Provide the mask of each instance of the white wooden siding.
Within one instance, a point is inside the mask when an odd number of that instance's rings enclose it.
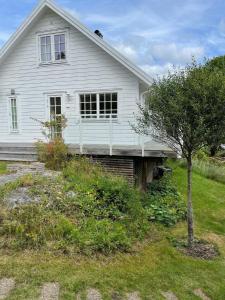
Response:
[[[26,36],[7,58],[0,68],[0,142],[32,142],[43,138],[39,125],[30,117],[42,120],[46,120],[47,111],[46,94],[62,94],[69,93],[69,97],[65,96],[65,104],[64,111],[68,121],[68,126],[65,132],[65,139],[67,143],[78,143],[80,135],[79,130],[79,99],[78,95],[80,92],[103,91],[118,91],[118,111],[119,119],[117,123],[113,123],[113,144],[136,144],[138,140],[134,134],[129,124],[129,120],[133,120],[133,113],[137,111],[137,103],[140,95],[138,79],[128,70],[65,21],[60,17],[49,10],[42,17],[30,30]],[[68,43],[67,57],[68,63],[40,66],[38,60],[37,35],[46,31],[54,31],[59,29],[62,31],[67,29],[69,38]],[[90,122],[83,123],[83,142],[88,144],[92,143],[97,144],[104,144],[109,142],[109,123],[94,120]],[[11,134],[9,131],[9,123],[10,121],[7,103],[11,88],[15,90],[20,100],[20,130],[18,134]]]

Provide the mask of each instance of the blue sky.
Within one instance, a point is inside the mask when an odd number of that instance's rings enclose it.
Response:
[[[65,8],[87,26],[93,30],[98,29],[104,34],[104,38],[116,48],[150,74],[154,76],[166,73],[173,65],[178,66],[182,66],[189,62],[192,56],[199,60],[205,57],[211,57],[219,55],[225,55],[225,0],[219,0],[119,0],[55,0],[56,3]],[[37,4],[38,0],[0,0],[0,48],[31,11],[33,7]]]

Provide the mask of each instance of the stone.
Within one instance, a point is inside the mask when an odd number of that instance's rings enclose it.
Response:
[[[132,292],[134,293],[130,293],[127,295],[127,299],[130,300],[140,300],[141,299],[139,293],[140,292]]]
[[[102,300],[102,297],[99,291],[95,289],[88,289],[87,294],[87,300]]]
[[[57,283],[45,283],[42,288],[40,300],[58,300],[59,298],[59,284]]]
[[[195,289],[193,292],[194,294],[203,300],[212,300],[207,296],[206,296],[204,292],[203,293],[202,289],[198,288],[200,289]]]
[[[9,278],[4,278],[0,280],[0,299],[6,299],[9,295],[11,291],[15,286],[15,281],[13,279]]]
[[[168,292],[163,292],[161,293],[163,297],[167,300],[178,300],[178,299],[174,293],[170,291],[166,291]]]

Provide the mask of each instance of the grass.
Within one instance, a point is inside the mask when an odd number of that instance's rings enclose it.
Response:
[[[207,178],[223,183],[225,183],[225,163],[221,161],[217,160],[210,159],[206,160],[200,160],[196,159],[194,160],[193,161],[193,168],[195,172]],[[180,165],[185,167],[186,166],[186,162],[184,160],[180,160]]]
[[[8,173],[7,170],[7,164],[3,162],[0,162],[0,175],[7,174]]]
[[[225,274],[225,200],[225,185],[205,178],[198,174],[194,174],[193,195],[194,203],[196,232],[198,236],[211,241],[218,245],[221,255],[213,261],[205,261],[184,256],[171,246],[167,238],[168,236],[179,237],[186,233],[186,226],[184,222],[171,229],[157,226],[154,232],[157,237],[157,241],[147,241],[143,244],[137,245],[136,253],[120,254],[108,257],[102,256],[89,258],[77,255],[71,259],[64,256],[54,256],[50,253],[36,252],[24,252],[13,254],[6,250],[1,252],[0,269],[0,277],[15,277],[18,286],[7,300],[38,299],[40,287],[44,282],[58,281],[61,287],[61,299],[74,299],[77,292],[83,291],[88,287],[98,288],[106,299],[110,299],[111,293],[116,290],[122,295],[130,291],[139,291],[143,299],[162,299],[160,291],[172,290],[181,300],[200,299],[193,295],[192,290],[201,287],[212,299],[223,300],[225,293],[225,286],[224,282]],[[178,186],[180,192],[185,196],[186,190],[186,171],[173,163],[174,171],[174,179]]]

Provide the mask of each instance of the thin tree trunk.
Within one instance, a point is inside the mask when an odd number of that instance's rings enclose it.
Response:
[[[193,216],[192,197],[192,159],[191,155],[190,155],[187,160],[188,177],[187,180],[188,181],[187,190],[188,199],[187,204],[187,216],[188,234],[188,247],[192,248],[194,240],[194,231],[193,226],[194,228]]]

